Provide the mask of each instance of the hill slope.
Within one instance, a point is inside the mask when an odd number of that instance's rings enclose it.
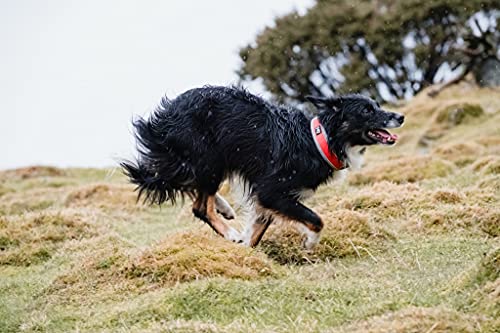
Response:
[[[500,90],[479,90],[464,83],[447,90],[434,100],[422,94],[398,110],[406,115],[407,123],[399,132],[402,141],[395,147],[370,149],[364,169],[351,173],[345,184],[323,187],[308,203],[325,218],[326,226],[322,240],[315,252],[307,253],[300,248],[300,235],[290,226],[271,227],[260,246],[251,250],[215,237],[208,228],[191,216],[189,202],[182,207],[148,207],[135,203],[135,194],[118,170],[66,169],[35,167],[0,172],[0,331],[85,332],[105,331],[151,332],[495,332],[500,328],[500,108]]]

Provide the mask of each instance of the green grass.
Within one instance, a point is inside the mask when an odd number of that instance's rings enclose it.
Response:
[[[345,183],[323,187],[306,203],[323,217],[326,225],[321,243],[310,253],[301,248],[301,235],[290,225],[272,226],[258,248],[251,250],[218,238],[207,226],[192,217],[190,202],[177,206],[149,207],[136,203],[133,188],[116,169],[60,169],[49,167],[34,167],[0,172],[0,332],[385,332],[498,332],[500,327],[500,177],[499,173],[500,113],[496,102],[500,97],[499,90],[473,90],[459,84],[432,99],[423,94],[401,109],[410,124],[399,131],[401,142],[393,148],[379,147],[368,150],[366,167],[350,175]]]

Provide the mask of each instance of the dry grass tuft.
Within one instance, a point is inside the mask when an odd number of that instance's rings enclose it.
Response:
[[[280,274],[270,260],[256,250],[232,243],[220,237],[198,233],[189,232],[175,234],[167,238],[152,248],[145,251],[136,258],[131,260],[123,269],[123,273],[130,278],[140,279],[145,283],[151,283],[163,285],[171,285],[176,283],[216,277],[221,277],[246,280],[252,280],[267,277],[276,277]]]
[[[498,156],[488,155],[478,160],[474,163],[471,166],[474,171],[483,173],[484,174],[500,174],[500,157]]]
[[[4,172],[0,172],[0,179],[27,179],[41,177],[52,177],[65,176],[66,172],[65,170],[50,166],[31,166],[29,167],[21,168],[3,171]]]
[[[311,251],[307,251],[303,249],[302,242],[304,236],[289,222],[280,222],[270,228],[261,244],[260,248],[270,257],[281,264],[301,264],[309,262],[324,261],[334,258],[356,255],[361,256],[371,255],[370,249],[379,249],[381,244],[386,240],[395,237],[383,229],[375,226],[369,221],[368,215],[345,209],[340,209],[334,211],[321,214],[324,219],[325,226],[322,232],[320,243]]]
[[[477,332],[477,329],[484,320],[484,318],[470,315],[443,308],[408,307],[402,310],[374,317],[362,322],[354,324],[338,329],[332,330],[332,332],[369,333],[384,333],[388,332],[395,333],[420,332],[424,333],[428,332],[437,333],[462,333]]]
[[[496,238],[499,233],[499,220],[500,210],[494,203],[498,202],[498,197],[495,193],[495,183],[490,181],[484,184],[483,188],[474,186],[460,191],[453,189],[426,190],[417,184],[411,183],[399,184],[382,181],[369,186],[364,186],[342,198],[334,197],[325,202],[324,207],[330,210],[335,214],[337,210],[343,208],[369,215],[371,220],[378,225],[390,225],[391,229],[400,233],[415,233],[430,234],[452,232],[484,235],[484,233]]]
[[[137,202],[137,196],[132,185],[112,184],[93,184],[91,185],[83,186],[69,193],[64,203],[68,206],[84,207],[89,206],[101,208],[111,208],[130,209],[134,210],[144,206],[138,203]]]
[[[96,235],[95,227],[89,223],[87,214],[77,211],[70,211],[66,210],[61,212],[56,211],[39,213],[33,213],[12,217],[0,217],[0,265],[6,265],[27,266],[39,263],[49,259],[54,253],[58,246],[65,241],[75,239],[80,239]]]
[[[368,215],[353,211],[344,209],[322,214],[325,221],[325,226],[321,243],[315,251],[316,254],[319,258],[324,259],[334,256],[360,255],[368,248],[374,247],[382,241],[395,237],[385,230],[372,224]]]
[[[475,161],[477,157],[482,155],[485,149],[482,145],[472,142],[461,142],[457,143],[447,144],[439,146],[434,150],[434,154],[445,160],[453,162],[459,166],[463,166],[471,163]]]
[[[500,216],[500,211],[494,208],[487,207],[476,205],[449,205],[445,206],[441,206],[435,209],[427,209],[423,211],[420,216],[416,216],[408,222],[407,227],[409,231],[416,231],[426,233],[443,232],[464,231],[473,232],[482,231],[494,237],[498,236],[498,223]]]
[[[46,292],[57,298],[62,298],[68,301],[79,302],[94,302],[93,297],[97,294],[102,298],[112,294],[129,292],[137,288],[132,283],[121,274],[121,269],[125,264],[128,258],[128,252],[130,249],[130,245],[117,236],[110,234],[83,240],[78,242],[70,242],[61,250],[72,254],[73,258],[71,267],[52,282]]]
[[[488,136],[484,136],[477,139],[477,142],[482,145],[488,147],[499,147],[500,145],[500,136],[496,135],[486,135]]]
[[[454,165],[447,161],[430,156],[408,156],[376,164],[361,171],[352,174],[349,180],[352,185],[364,185],[370,183],[384,181],[390,181],[398,183],[411,182],[416,182],[425,179],[429,179],[439,177],[443,177],[451,173],[454,169]]]
[[[477,184],[478,189],[483,190],[491,189],[497,193],[500,193],[500,177],[499,177],[495,175],[490,175],[486,177],[483,177]]]
[[[451,204],[455,204],[463,202],[465,198],[462,194],[455,190],[439,190],[435,192],[434,192],[432,196],[433,199],[439,202],[447,203]]]

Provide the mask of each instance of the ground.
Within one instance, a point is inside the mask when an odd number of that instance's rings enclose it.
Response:
[[[337,332],[500,332],[500,326],[500,97],[500,89],[479,89],[466,82],[446,90],[433,100],[424,92],[405,105],[391,108],[406,115],[407,124],[397,132],[402,138],[397,146],[370,149],[363,170],[352,172],[344,183],[324,186],[306,203],[322,215],[326,225],[321,242],[314,251],[306,252],[300,248],[301,237],[289,223],[271,227],[258,248],[251,249],[220,239],[205,225],[191,216],[189,202],[178,206],[150,207],[135,203],[135,194],[118,169],[63,169],[39,166],[0,172],[0,332]],[[237,225],[243,218],[240,210]]]

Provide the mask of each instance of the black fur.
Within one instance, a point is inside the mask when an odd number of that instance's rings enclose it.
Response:
[[[298,202],[300,191],[308,189],[314,190],[332,176],[334,172],[322,158],[315,145],[310,132],[310,117],[298,110],[289,107],[272,104],[239,88],[229,87],[204,87],[187,91],[173,100],[163,99],[157,110],[147,119],[140,119],[134,122],[138,144],[139,156],[136,163],[125,162],[121,164],[133,183],[138,185],[139,197],[144,194],[147,201],[160,204],[168,199],[174,202],[177,197],[185,195],[194,197],[200,193],[215,194],[223,180],[236,172],[250,184],[249,190],[262,206],[290,218],[303,222],[313,230],[322,228],[321,219],[312,211]],[[372,99],[359,95],[350,95],[337,98],[323,99],[310,97],[310,101],[319,108],[319,119],[328,134],[329,148],[342,160],[346,160],[346,150],[349,146],[374,144],[378,143],[366,135],[366,131],[376,128],[386,128],[389,121],[403,123],[402,115],[383,111]]]

